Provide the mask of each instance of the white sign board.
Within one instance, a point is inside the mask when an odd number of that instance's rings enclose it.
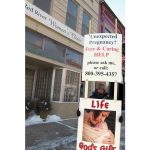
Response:
[[[113,82],[118,81],[116,82],[121,82],[122,80],[122,36],[121,34],[109,33],[99,33],[97,34],[91,34],[85,35],[84,40],[84,50],[83,61],[82,80],[85,81],[85,80],[92,81],[98,81]]]
[[[78,120],[78,129],[77,142],[76,149],[79,150],[119,150],[120,142],[120,131],[121,123],[119,122],[119,118],[121,115],[121,101],[117,101],[100,99],[88,99],[80,98],[80,104],[79,109],[81,113],[81,114]]]
[[[36,20],[43,24],[59,33],[68,38],[72,40],[81,45],[83,45],[83,36],[82,36],[67,26],[63,24],[42,10],[35,6],[30,3],[31,2],[25,1],[25,10],[26,16],[27,14],[30,18],[31,17]]]

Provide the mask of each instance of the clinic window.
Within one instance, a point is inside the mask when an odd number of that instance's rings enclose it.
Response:
[[[31,45],[35,47],[37,47],[41,49],[42,49],[43,45],[43,38],[40,34],[33,32],[30,30],[26,29],[25,38],[26,44]]]
[[[48,55],[52,58],[60,62],[64,63],[65,59],[65,46],[51,39],[47,38],[45,38],[44,50],[46,53]]]
[[[74,0],[68,0],[68,4],[66,18],[66,25],[75,30],[76,30],[77,18],[77,13],[78,7],[76,3],[75,4]]]
[[[45,12],[49,14],[50,14],[51,0],[34,0],[33,4],[44,11]]]
[[[91,19],[89,14],[87,12],[83,11],[83,15],[82,26],[82,33],[81,33],[84,37],[84,35],[89,33],[89,31],[90,19]]]
[[[79,89],[80,73],[75,72],[73,71],[67,70],[66,75],[65,85],[64,90],[64,102],[77,102],[79,101],[78,96]]]
[[[66,49],[66,64],[73,66],[77,68],[80,68],[81,70],[82,64],[82,57],[83,57],[81,53],[75,51],[70,49]]]

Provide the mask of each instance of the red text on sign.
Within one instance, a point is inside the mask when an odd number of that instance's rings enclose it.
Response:
[[[102,146],[101,145],[100,150],[113,150],[117,147],[113,147],[112,145],[108,146]]]
[[[91,107],[94,108],[103,108],[103,107],[107,109],[108,109],[109,105],[109,103],[107,102],[104,101],[106,100],[98,101],[99,100],[96,101],[92,100],[92,102]]]
[[[109,53],[105,53],[101,52],[103,53],[94,53],[94,57],[108,57],[109,55]]]
[[[85,144],[82,142],[79,143],[79,148],[83,150],[97,150],[97,146],[96,146],[93,144],[89,145],[89,146]]]

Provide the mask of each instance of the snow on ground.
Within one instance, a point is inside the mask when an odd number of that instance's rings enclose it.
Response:
[[[59,116],[55,115],[48,115],[45,121],[42,120],[44,119],[41,119],[39,115],[33,114],[35,115],[31,116],[27,119],[26,118],[25,124],[26,126],[31,125],[44,123],[55,122],[62,121],[62,120]]]
[[[75,135],[77,134],[65,137],[59,137],[53,140],[48,140],[48,139],[44,141],[38,141],[35,143],[37,144],[29,147],[26,147],[26,150],[75,150],[76,148],[76,143],[77,135]]]

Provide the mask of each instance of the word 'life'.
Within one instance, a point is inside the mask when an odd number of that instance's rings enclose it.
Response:
[[[104,101],[106,100],[98,101],[99,100],[96,101],[92,100],[92,102],[91,107],[94,108],[103,108],[103,107],[107,109],[108,109],[109,105],[109,103],[107,102]]]

